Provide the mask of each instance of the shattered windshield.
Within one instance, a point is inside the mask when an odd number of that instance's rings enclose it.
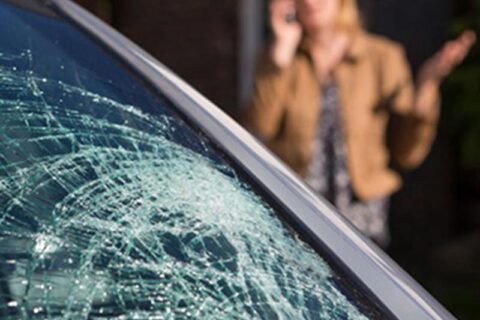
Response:
[[[0,2],[0,317],[8,319],[274,319],[363,319],[384,317],[363,295],[351,292],[341,285],[342,280],[320,256],[280,219],[274,209],[239,175],[239,171],[206,138],[184,122],[168,99],[152,92],[91,40],[60,18],[31,11]]]

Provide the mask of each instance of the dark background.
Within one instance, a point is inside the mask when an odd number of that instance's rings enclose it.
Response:
[[[464,64],[443,84],[443,108],[437,139],[429,157],[419,169],[405,176],[405,188],[393,197],[391,217],[392,243],[388,251],[392,257],[410,273],[452,312],[460,319],[480,319],[480,54],[478,44]],[[232,114],[242,106],[252,73],[251,62],[255,60],[255,51],[267,38],[265,3],[248,0],[134,0],[77,0],[83,5],[152,54],[227,112]],[[402,43],[406,48],[413,72],[447,40],[466,28],[473,28],[480,32],[480,0],[358,0],[367,30],[384,35]],[[245,7],[262,12],[254,17]]]

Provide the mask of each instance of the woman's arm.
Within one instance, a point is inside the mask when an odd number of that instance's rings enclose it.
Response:
[[[302,36],[302,30],[300,24],[290,17],[293,13],[295,9],[295,4],[294,0],[271,0],[269,4],[270,16],[270,23],[273,34],[273,40],[271,44],[262,55],[258,65],[253,95],[250,104],[243,110],[239,121],[249,130],[266,143],[273,138],[278,132],[281,125],[286,94],[292,89],[289,86],[289,70],[293,62],[294,57]]]
[[[244,127],[261,140],[266,143],[275,137],[279,131],[284,111],[285,98],[290,89],[289,82],[289,68],[281,68],[272,61],[271,55],[267,49],[262,55],[259,62],[256,75],[253,94],[249,104],[242,111],[239,121]]]
[[[390,141],[392,160],[399,166],[406,169],[414,168],[422,162],[428,153],[435,135],[440,108],[440,96],[439,89],[442,81],[465,57],[475,41],[475,34],[471,32],[466,32],[458,38],[445,44],[442,49],[426,62],[419,71],[415,88],[410,79],[408,65],[405,57],[401,50],[397,50],[397,54],[393,54],[391,62],[399,66],[397,77],[399,81],[398,89],[392,102],[392,108],[395,114],[392,118]],[[408,106],[408,101],[413,102],[413,108]]]

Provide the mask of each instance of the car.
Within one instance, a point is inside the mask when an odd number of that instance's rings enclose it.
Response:
[[[379,319],[452,319],[451,315],[384,253],[356,230],[326,202],[316,196],[299,178],[232,119],[144,51],[71,1],[63,0],[36,1],[0,1],[0,315],[2,319]]]

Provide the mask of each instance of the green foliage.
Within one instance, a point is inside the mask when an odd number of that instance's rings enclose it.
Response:
[[[459,143],[458,147],[460,154],[462,165],[468,168],[480,168],[480,47],[477,42],[466,61],[446,80],[444,87],[444,111],[453,132],[458,139]],[[452,35],[457,35],[462,31],[468,29],[474,29],[480,36],[480,6],[474,5],[478,9],[472,11],[466,16],[456,18],[451,25],[451,29]],[[476,2],[480,5],[480,1]]]

